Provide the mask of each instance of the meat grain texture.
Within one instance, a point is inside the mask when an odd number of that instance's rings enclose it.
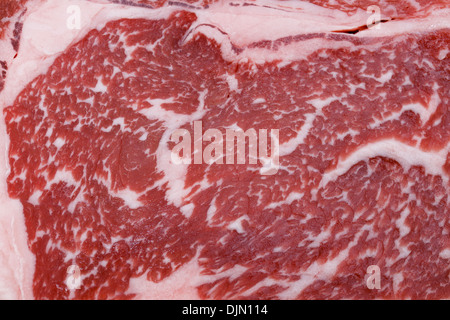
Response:
[[[0,299],[450,299],[450,111],[449,2],[416,0],[382,1],[369,11],[372,1],[285,1],[265,0],[243,1],[188,1],[25,0],[3,2],[0,11],[0,109]],[[204,129],[279,130],[279,165],[277,173],[264,176],[262,164],[175,164],[171,157],[171,135],[181,128],[192,134],[198,120]],[[371,265],[380,268],[379,288],[368,285]],[[371,25],[374,17],[382,22]]]

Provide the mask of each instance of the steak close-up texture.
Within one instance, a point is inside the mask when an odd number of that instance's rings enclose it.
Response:
[[[0,299],[184,299],[231,300],[414,299],[449,300],[450,294],[450,2],[446,0],[355,1],[293,0],[156,0],[2,0],[0,14]]]

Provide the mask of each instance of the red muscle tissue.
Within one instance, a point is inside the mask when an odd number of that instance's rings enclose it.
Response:
[[[206,0],[192,1],[22,0],[2,2],[0,10],[0,150],[0,299],[450,299],[450,55],[450,5],[448,1],[407,1],[346,1]],[[173,153],[175,132],[194,137],[188,144],[204,149],[230,132],[278,132],[268,151],[278,156],[276,170],[267,175],[265,161],[251,161],[252,138],[245,141],[246,162],[221,160],[194,162],[201,153],[195,147],[188,152],[193,161],[176,162]],[[195,123],[201,123],[202,141],[195,138]],[[207,132],[216,134],[215,139],[205,139]]]

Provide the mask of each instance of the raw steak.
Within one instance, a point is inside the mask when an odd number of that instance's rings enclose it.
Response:
[[[370,12],[371,1],[268,1],[154,1],[25,0],[4,2],[1,10],[0,147],[4,155],[0,161],[0,299],[422,299],[450,299],[450,113],[449,109],[450,71],[450,6],[448,1],[382,1]],[[263,163],[175,163],[173,133],[181,130],[193,135],[199,122],[204,130],[279,130],[279,146],[268,148],[279,155],[277,171],[265,175]],[[376,24],[368,24],[372,12],[380,12]]]

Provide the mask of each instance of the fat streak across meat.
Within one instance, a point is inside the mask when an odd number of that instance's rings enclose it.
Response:
[[[171,1],[29,0],[6,4],[1,22],[0,145],[0,299],[243,299],[450,299],[450,261],[449,217],[450,213],[449,6],[447,1],[404,1],[379,3],[381,24],[367,28],[369,1],[354,5],[349,1]],[[261,175],[260,165],[176,164],[171,161],[171,134],[181,128],[193,133],[195,121],[202,121],[203,129],[279,129],[279,168],[275,175]],[[370,289],[367,270],[376,265],[380,273],[380,287]],[[69,7],[80,10],[80,28],[68,29]],[[79,272],[79,286],[73,289],[68,282],[73,265]]]

